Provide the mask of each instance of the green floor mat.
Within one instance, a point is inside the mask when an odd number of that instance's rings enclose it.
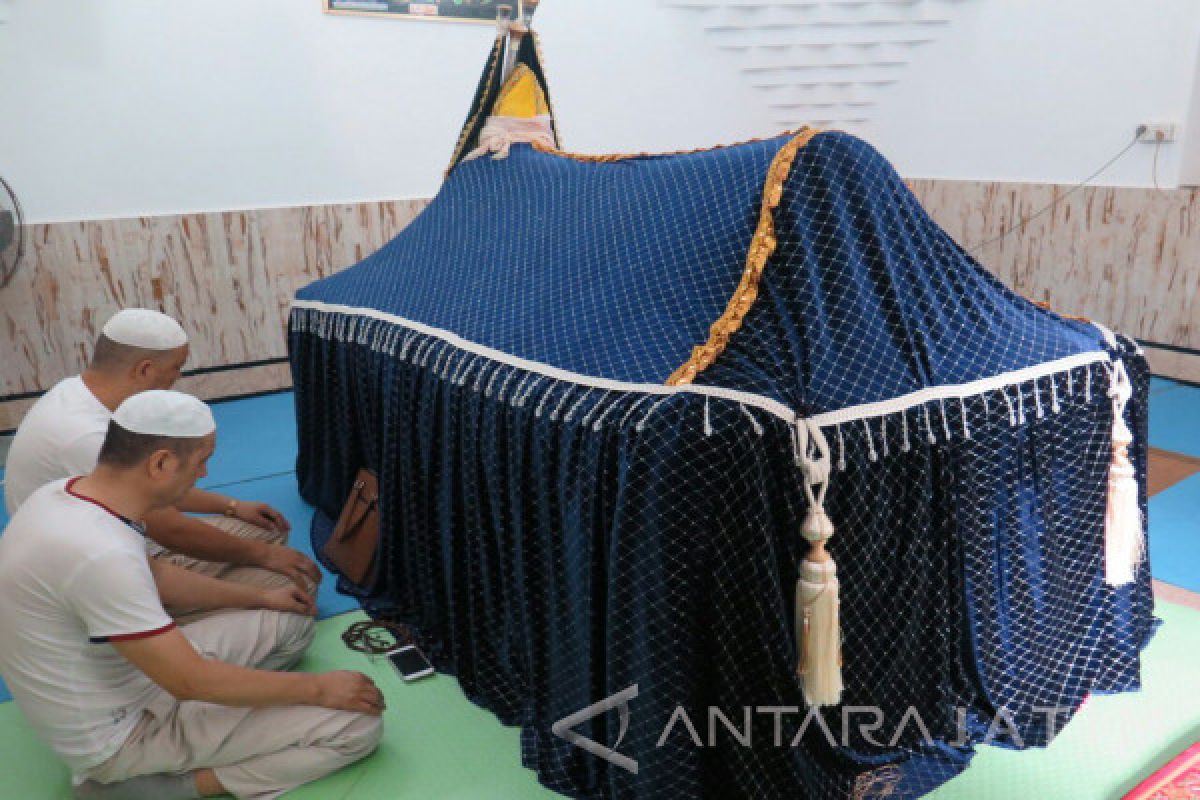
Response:
[[[6,800],[70,800],[72,796],[69,772],[53,753],[37,739],[13,702],[9,701],[0,706],[0,796]]]
[[[405,797],[426,800],[494,800],[562,798],[539,785],[535,773],[520,766],[519,729],[502,726],[493,715],[468,701],[454,678],[439,674],[406,685],[383,657],[375,660],[345,648],[339,636],[350,623],[366,617],[358,611],[318,622],[316,639],[300,668],[306,671],[353,669],[369,674],[386,695],[385,737],[378,751],[366,760],[286,795],[289,800],[394,800]],[[57,758],[36,739],[13,702],[0,704],[0,797],[4,800],[69,800],[71,796],[69,773]]]
[[[1143,658],[1143,688],[1141,692],[1090,697],[1081,711],[1047,748],[1018,751],[982,746],[967,771],[928,796],[928,800],[1026,800],[1030,798],[1052,798],[1056,800],[1117,800],[1186,747],[1200,738],[1200,668],[1200,611],[1164,603],[1157,604],[1156,613],[1164,622]]]
[[[1093,698],[1048,749],[1017,752],[984,746],[967,772],[929,796],[934,800],[1027,800],[1034,797],[1061,800],[1115,800],[1200,735],[1200,671],[1194,666],[1200,649],[1200,612],[1162,603],[1157,608],[1165,623],[1145,655],[1143,690],[1139,693]],[[316,640],[303,666],[307,670],[358,669],[373,676],[387,695],[386,734],[378,753],[358,764],[288,795],[289,800],[406,800],[532,800],[561,797],[539,785],[534,774],[520,766],[519,731],[502,726],[492,715],[466,700],[455,679],[440,674],[409,685],[398,679],[388,663],[346,650],[339,633],[362,614],[347,614],[320,622]],[[69,800],[69,780],[65,767],[35,739],[13,703],[0,703],[0,798],[16,800]]]
[[[288,794],[288,800],[326,800],[352,797],[356,800],[397,800],[405,798],[428,800],[495,800],[561,798],[538,783],[535,773],[521,766],[519,729],[503,726],[492,714],[468,701],[455,678],[439,674],[406,685],[382,656],[375,659],[345,649],[339,634],[352,622],[366,617],[359,612],[332,618],[318,624],[318,635],[302,666],[307,672],[355,668],[373,677],[384,693],[389,707],[385,714],[385,738],[375,755],[333,776]]]

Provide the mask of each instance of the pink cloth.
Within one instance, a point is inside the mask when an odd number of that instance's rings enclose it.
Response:
[[[489,116],[479,138],[479,145],[462,160],[468,161],[493,152],[495,159],[502,159],[508,156],[511,145],[516,142],[532,143],[537,142],[551,148],[555,147],[550,115],[541,115],[528,119]]]

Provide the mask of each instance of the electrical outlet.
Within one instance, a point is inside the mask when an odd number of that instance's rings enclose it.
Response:
[[[1177,133],[1177,126],[1173,123],[1168,123],[1158,122],[1156,123],[1143,123],[1137,127],[1139,131],[1138,138],[1139,142],[1154,143],[1167,143],[1175,141]]]

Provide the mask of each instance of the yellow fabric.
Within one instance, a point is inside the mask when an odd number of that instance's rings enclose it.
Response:
[[[512,118],[529,119],[550,113],[544,92],[535,75],[525,64],[518,64],[506,81],[498,98],[492,115]]]

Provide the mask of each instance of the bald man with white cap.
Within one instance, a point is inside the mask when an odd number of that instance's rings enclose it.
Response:
[[[36,402],[19,425],[7,459],[4,494],[10,516],[40,485],[92,471],[114,410],[128,397],[149,389],[168,389],[177,381],[188,355],[188,337],[177,321],[162,313],[146,309],[126,309],[115,314],[103,327],[88,368],[80,375],[63,380]],[[175,564],[206,575],[261,586],[281,586],[290,580],[311,589],[320,579],[319,569],[306,555],[286,546],[289,525],[283,515],[265,503],[236,500],[224,495],[193,488],[179,499],[178,507],[161,509],[146,517],[152,553],[162,554],[155,543],[170,552]],[[201,520],[182,512],[211,515]]]
[[[175,505],[204,474],[215,445],[215,427],[210,410],[198,399],[172,391],[148,391],[125,399],[113,415],[94,470],[86,476],[56,481],[37,490],[21,505],[0,540],[0,672],[34,731],[72,768],[76,797],[98,800],[171,800],[223,794],[267,800],[358,760],[373,751],[381,736],[382,695],[368,677],[355,672],[304,674],[278,672],[295,665],[312,639],[312,597],[295,585],[269,590],[202,576],[146,555],[143,520],[152,512]],[[222,614],[178,627],[164,607],[223,609]]]

